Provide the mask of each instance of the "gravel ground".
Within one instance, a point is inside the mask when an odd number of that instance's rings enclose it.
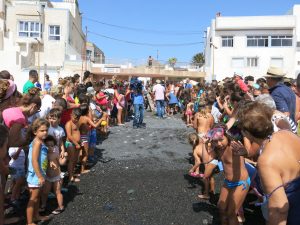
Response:
[[[66,210],[51,220],[42,224],[60,224],[69,225],[73,224],[134,225],[169,225],[220,224],[216,205],[218,193],[210,202],[201,201],[196,198],[202,187],[202,182],[186,175],[190,167],[189,161],[191,149],[187,142],[187,134],[192,131],[186,127],[180,118],[158,119],[147,113],[145,119],[148,128],[133,130],[129,123],[122,127],[112,127],[109,137],[97,146],[96,154],[100,159],[91,169],[91,173],[82,176],[79,184],[68,186],[68,192],[64,194]],[[246,225],[254,224],[259,225],[264,224],[258,209],[246,205],[245,215],[247,220]],[[216,174],[217,192],[219,192],[222,181],[222,173]],[[104,163],[101,158],[111,158],[111,161]],[[255,211],[248,210],[249,208]]]

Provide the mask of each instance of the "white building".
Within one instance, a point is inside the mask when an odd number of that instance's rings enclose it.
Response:
[[[280,67],[286,72],[289,77],[296,77],[300,70],[300,5],[295,5],[288,15],[276,16],[256,16],[234,17],[226,17],[218,16],[211,21],[211,26],[207,28],[206,34],[205,55],[205,70],[208,80],[215,79],[220,80],[228,76],[232,76],[236,72],[241,73],[245,76],[251,75],[257,78],[265,75],[269,65]]]
[[[55,80],[60,76],[72,75],[76,72],[81,74],[82,62],[84,57],[85,43],[85,36],[82,30],[82,19],[77,0],[63,0],[60,2],[52,2],[48,0],[0,0],[0,70],[8,70],[13,74],[19,86],[23,85],[28,78],[28,72],[31,68],[40,71],[40,82],[43,83],[43,76],[45,71],[50,75],[50,79]]]

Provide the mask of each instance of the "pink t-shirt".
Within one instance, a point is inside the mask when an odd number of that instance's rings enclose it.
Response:
[[[153,87],[153,91],[155,94],[155,100],[164,100],[165,98],[165,94],[164,96],[165,90],[165,89],[162,85],[158,84],[157,84]]]
[[[2,113],[3,118],[5,125],[9,128],[10,128],[16,123],[21,124],[25,127],[27,124],[27,120],[22,111],[19,107],[12,107],[14,108],[9,108],[4,110]]]

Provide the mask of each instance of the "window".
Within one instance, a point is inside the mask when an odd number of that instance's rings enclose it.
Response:
[[[42,27],[40,23],[38,22],[20,21],[19,24],[19,36],[22,37],[41,37],[41,33]]]
[[[247,58],[247,67],[257,67],[258,65],[258,58],[256,57],[249,57],[251,58]]]
[[[283,58],[271,58],[270,66],[279,67],[279,68],[283,68]]]
[[[279,47],[280,46],[292,46],[293,38],[292,36],[271,36],[271,46],[275,46]]]
[[[54,25],[50,25],[49,28],[49,40],[60,40],[60,26]]]
[[[240,68],[244,67],[244,58],[232,58],[232,67],[235,68]]]
[[[222,36],[222,47],[233,47],[233,36]]]
[[[247,47],[268,47],[268,42],[269,44],[268,37],[268,36],[247,36]]]
[[[271,66],[282,68],[283,68],[283,58],[271,58],[270,65]]]

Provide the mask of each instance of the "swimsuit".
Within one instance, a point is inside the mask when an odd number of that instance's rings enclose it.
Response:
[[[46,180],[51,183],[53,183],[61,180],[61,176],[59,175],[58,175],[54,177],[50,177],[46,176]]]
[[[75,145],[71,142],[67,140],[66,139],[65,146],[66,148],[71,147],[75,147]]]
[[[84,144],[89,142],[89,135],[87,134],[85,135],[80,135],[81,140],[81,144],[83,147]]]
[[[268,215],[268,202],[270,198],[274,192],[281,188],[284,188],[288,201],[289,205],[289,209],[288,213],[287,222],[288,225],[299,225],[300,223],[300,219],[299,214],[300,210],[300,206],[299,202],[300,198],[300,176],[286,183],[280,185],[268,194],[264,194],[264,200],[262,203],[258,203],[254,204],[257,206],[261,206],[263,214],[267,221]],[[260,155],[265,146],[267,142],[265,143],[264,143],[260,149]],[[272,136],[271,134],[268,138],[269,142],[271,141]],[[297,162],[300,163],[300,161]]]
[[[250,177],[248,177],[247,180],[235,181],[237,182],[230,181],[226,179],[224,179],[224,182],[227,187],[227,188],[232,189],[233,189],[239,186],[243,186],[243,189],[241,190],[246,190],[248,185],[248,187],[249,187],[251,183]]]

